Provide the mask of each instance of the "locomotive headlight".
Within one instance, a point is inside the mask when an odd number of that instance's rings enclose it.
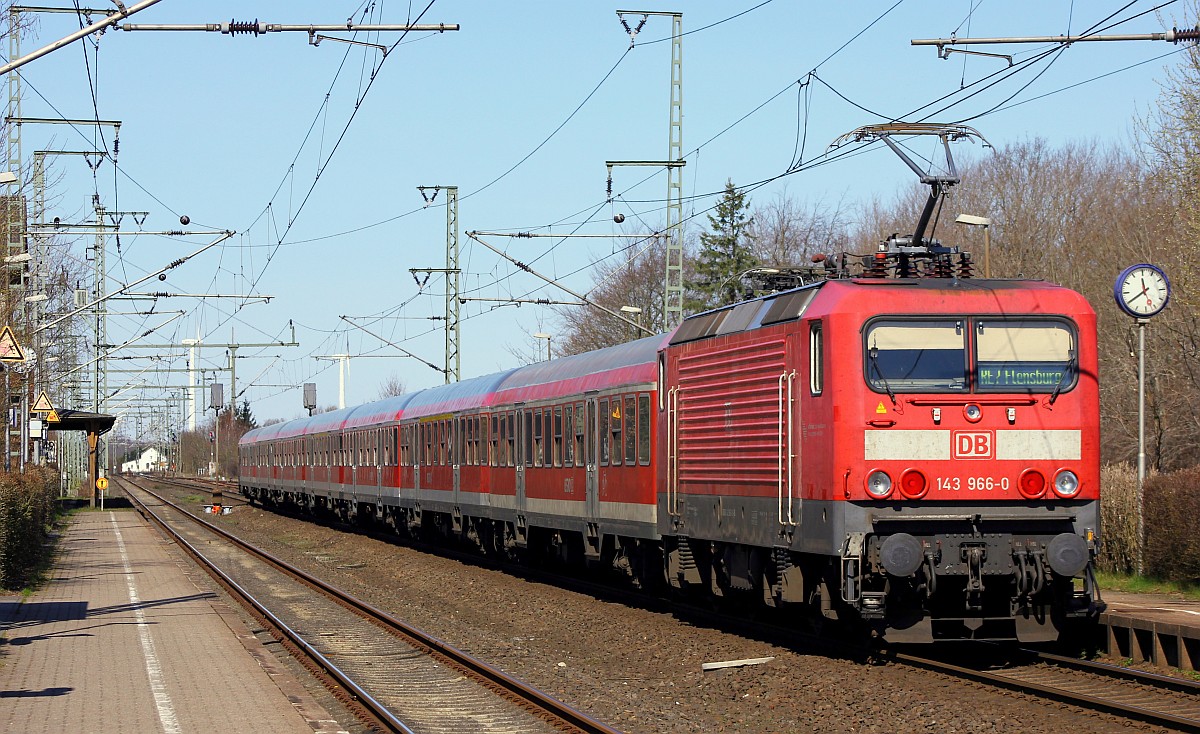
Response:
[[[1067,498],[1073,497],[1079,492],[1080,486],[1077,476],[1072,472],[1068,470],[1062,470],[1055,477],[1054,488],[1056,493],[1062,497]]]
[[[876,470],[868,476],[866,487],[868,492],[872,497],[880,499],[886,498],[891,492],[893,484],[889,475],[885,472],[881,470]]]

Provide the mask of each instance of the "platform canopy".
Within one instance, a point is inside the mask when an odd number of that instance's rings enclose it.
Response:
[[[47,431],[82,431],[86,433],[88,449],[88,468],[89,504],[94,507],[96,499],[97,483],[100,477],[100,469],[97,459],[97,448],[99,437],[113,428],[117,417],[111,415],[67,409],[55,409],[45,415]]]
[[[116,420],[115,416],[85,411],[66,409],[57,409],[53,411],[59,419],[58,421],[47,421],[46,426],[47,431],[73,431],[78,430],[101,435],[111,430]]]

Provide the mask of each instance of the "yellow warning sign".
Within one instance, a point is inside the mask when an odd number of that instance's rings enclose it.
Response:
[[[884,404],[880,400],[875,411],[878,414],[886,414],[887,410]]]
[[[96,480],[96,488],[102,491],[107,490],[109,482],[106,477],[101,477]]]
[[[42,390],[31,409],[34,412],[49,412],[54,410],[54,409],[46,391]]]
[[[60,417],[56,410],[50,409],[47,414],[45,419],[47,423],[56,423],[61,421]]]
[[[23,351],[17,341],[10,325],[5,325],[2,331],[0,331],[0,362],[22,362],[26,359]]]

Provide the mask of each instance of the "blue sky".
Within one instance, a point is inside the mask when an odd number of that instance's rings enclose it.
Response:
[[[627,232],[662,226],[666,179],[660,169],[616,169],[614,203],[605,202],[605,160],[667,158],[670,55],[670,19],[651,16],[632,47],[615,9],[683,11],[684,211],[699,226],[727,178],[740,185],[766,181],[749,195],[753,204],[780,197],[848,206],[893,195],[913,174],[880,145],[834,161],[821,156],[842,132],[889,119],[967,121],[998,147],[1037,135],[1055,143],[1088,139],[1130,147],[1136,119],[1149,113],[1180,47],[1162,42],[1084,43],[1034,59],[1051,47],[1030,45],[982,49],[1015,55],[1012,71],[999,59],[954,55],[942,61],[933,48],[910,46],[912,38],[1067,34],[1118,23],[1106,33],[1149,33],[1197,22],[1178,1],[1155,13],[1146,2],[874,2],[508,3],[438,0],[420,21],[459,23],[460,32],[408,35],[380,64],[377,49],[325,41],[313,48],[303,32],[234,37],[213,33],[108,31],[94,43],[71,45],[24,67],[23,116],[121,120],[118,171],[106,161],[93,172],[78,156],[53,158],[50,215],[75,223],[89,218],[94,193],[111,210],[150,212],[144,230],[177,229],[184,214],[194,228],[235,230],[236,236],[139,290],[274,296],[268,305],[225,299],[162,299],[155,309],[187,313],[143,341],[159,344],[197,337],[208,343],[285,341],[294,322],[299,348],[244,348],[238,352],[238,390],[260,419],[301,415],[301,383],[316,382],[321,405],[337,402],[338,369],[314,354],[398,355],[399,351],[338,317],[344,316],[429,362],[442,364],[445,280],[435,274],[420,288],[408,269],[445,267],[445,210],[423,206],[417,185],[459,186],[463,295],[485,298],[569,298],[466,238],[466,230],[621,234],[611,217],[622,212]],[[127,21],[140,24],[259,20],[270,23],[404,22],[421,14],[428,3],[308,1],[281,3],[165,0]],[[515,366],[512,348],[534,353],[533,332],[555,333],[554,314],[543,308],[472,302],[462,306],[462,371],[465,378]],[[576,290],[588,289],[590,266],[614,252],[612,241],[488,238],[489,242]],[[109,292],[197,249],[212,238],[140,235],[108,241]],[[373,400],[386,376],[396,374],[412,389],[441,384],[441,375],[416,359],[394,356],[351,360],[347,404]],[[25,125],[23,151],[113,147],[111,129],[100,140],[91,126]],[[29,52],[80,27],[74,15],[44,15],[21,51]],[[108,342],[118,344],[165,320],[166,316],[112,316]],[[155,396],[184,378],[149,369],[130,392]],[[225,365],[223,349],[205,349],[202,365]],[[83,258],[84,241],[62,238],[57,246]],[[964,144],[955,153],[962,159],[984,154],[980,145]],[[387,33],[366,40],[391,46],[401,34]],[[109,391],[121,390],[129,376],[113,374]],[[782,175],[799,158],[801,171]]]

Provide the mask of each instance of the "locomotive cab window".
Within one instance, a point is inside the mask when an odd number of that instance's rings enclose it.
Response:
[[[968,389],[967,370],[966,331],[963,320],[905,321],[878,320],[868,326],[865,341],[865,373],[868,384],[876,392],[963,392]]]
[[[989,318],[946,320],[877,320],[867,325],[864,344],[864,375],[869,386],[877,392],[892,394],[898,392],[917,393],[990,392],[1059,393],[1073,388],[1076,378],[1077,340],[1073,326],[1067,320],[1047,318]]]
[[[1077,348],[1073,332],[1067,323],[1058,320],[1036,319],[1014,320],[980,320],[975,321],[977,359],[976,366],[976,382],[978,391],[1028,392],[1043,393],[1069,390],[1074,385]]]

